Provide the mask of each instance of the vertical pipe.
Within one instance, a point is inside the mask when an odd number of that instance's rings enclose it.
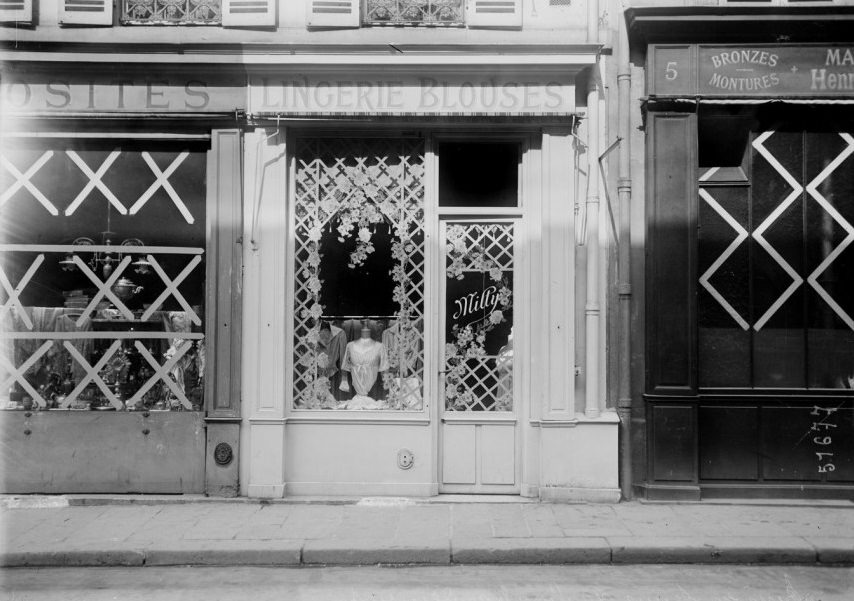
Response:
[[[585,416],[589,418],[599,417],[600,413],[599,369],[600,339],[600,313],[599,284],[600,254],[599,231],[600,212],[599,193],[599,91],[598,55],[597,63],[591,70],[589,76],[587,101],[588,119],[588,149],[587,232],[585,326],[586,339],[585,352]],[[588,44],[598,44],[598,0],[588,0]]]
[[[631,427],[631,300],[632,295],[631,280],[631,162],[631,74],[629,44],[625,20],[621,18],[619,27],[620,33],[618,40],[618,72],[617,77],[619,134],[621,141],[618,158],[619,239],[618,258],[619,337],[618,360],[619,370],[618,393],[618,413],[620,420],[620,479],[622,495],[625,499],[631,498],[632,474]]]

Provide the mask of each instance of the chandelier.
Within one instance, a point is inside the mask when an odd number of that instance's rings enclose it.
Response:
[[[87,261],[80,257],[95,272],[99,267],[105,280],[112,274],[115,265],[121,262],[125,255],[140,254],[131,264],[136,273],[141,275],[149,273],[152,266],[143,254],[131,249],[144,247],[143,241],[138,238],[127,238],[114,246],[113,241],[117,233],[111,231],[111,208],[108,202],[107,209],[107,225],[106,230],[100,232],[100,239],[99,250],[86,252],[86,246],[96,246],[95,240],[88,237],[79,237],[72,241],[72,246],[79,247],[80,251],[69,252],[59,263],[63,271],[77,271],[77,265],[73,258],[83,253],[91,254],[91,258]]]

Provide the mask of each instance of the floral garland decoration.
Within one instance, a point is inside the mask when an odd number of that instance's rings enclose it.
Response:
[[[455,324],[452,329],[453,342],[447,342],[445,347],[446,377],[445,397],[450,403],[449,409],[464,410],[472,406],[477,400],[471,390],[459,390],[469,372],[467,365],[468,360],[486,357],[485,343],[487,333],[506,320],[504,312],[512,308],[512,292],[499,264],[487,255],[483,247],[477,243],[469,247],[464,227],[460,225],[454,225],[447,228],[448,256],[447,277],[462,280],[466,269],[473,269],[487,274],[496,287],[496,308],[483,318],[463,327]]]
[[[396,201],[384,190],[395,184],[390,175],[373,164],[339,180],[335,192],[318,202],[313,213],[300,215],[310,217],[307,235],[308,254],[303,271],[307,289],[311,296],[309,306],[302,309],[301,317],[313,323],[304,340],[310,349],[297,361],[307,372],[314,375],[306,392],[305,409],[334,409],[338,406],[331,392],[331,381],[322,372],[328,367],[328,356],[318,349],[321,320],[324,310],[320,297],[323,281],[320,277],[321,254],[320,249],[323,225],[332,221],[333,215],[338,217],[337,240],[342,243],[356,231],[356,249],[350,254],[349,269],[362,265],[375,248],[372,242],[372,235],[378,223],[391,223],[395,236],[391,249],[393,258],[398,262],[390,271],[394,284],[393,298],[400,308],[396,315],[400,328],[397,344],[406,349],[413,348],[419,338],[417,329],[411,323],[413,307],[407,293],[412,284],[406,268],[407,259],[415,250],[408,228],[403,199]],[[399,382],[404,370],[396,353],[389,353],[390,369],[382,374],[384,387],[388,390],[390,408],[399,409],[406,405],[405,391],[401,391]],[[322,183],[328,184],[332,179],[328,172],[321,175]],[[419,174],[418,165],[413,165],[411,171],[416,178]]]

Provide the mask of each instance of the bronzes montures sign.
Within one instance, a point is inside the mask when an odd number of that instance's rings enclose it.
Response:
[[[649,94],[656,96],[682,96],[791,97],[820,96],[835,97],[854,97],[854,46],[760,46],[654,45],[649,49]]]
[[[460,114],[532,115],[567,115],[575,111],[573,78],[549,79],[507,76],[495,77],[455,74],[447,76],[423,77],[415,75],[398,75],[382,78],[375,78],[340,75],[297,75],[279,76],[258,74],[250,76],[249,109],[250,114],[317,115],[337,113],[359,115],[385,114],[437,115]]]

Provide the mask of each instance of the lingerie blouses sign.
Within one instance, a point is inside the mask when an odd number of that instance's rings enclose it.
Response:
[[[249,109],[250,114],[317,115],[337,113],[358,115],[393,114],[429,115],[478,114],[511,115],[566,115],[575,111],[573,80],[568,77],[546,80],[521,76],[481,77],[468,74],[455,74],[432,77],[403,74],[395,74],[381,78],[374,78],[340,75],[314,75],[300,74],[287,76],[255,75],[250,76]]]
[[[854,97],[854,46],[761,46],[653,45],[649,53],[649,93],[654,96],[763,97]]]

